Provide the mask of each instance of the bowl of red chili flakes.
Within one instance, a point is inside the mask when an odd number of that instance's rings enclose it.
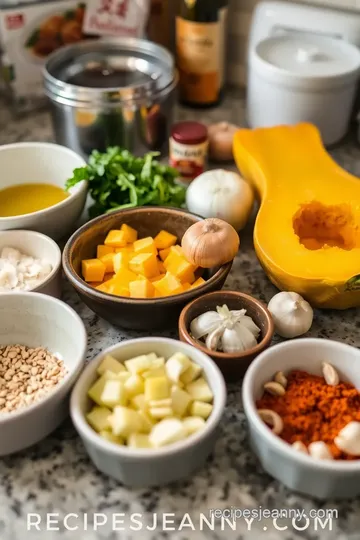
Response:
[[[248,423],[250,443],[266,472],[294,491],[320,499],[337,499],[352,498],[360,495],[360,350],[347,344],[324,339],[305,338],[284,342],[264,351],[253,362],[246,373],[243,383],[243,404]]]

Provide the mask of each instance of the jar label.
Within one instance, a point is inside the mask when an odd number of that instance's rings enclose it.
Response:
[[[176,27],[177,41],[177,58],[180,77],[180,91],[184,100],[195,103],[205,104],[214,102],[218,100],[222,81],[222,49],[223,51],[221,35],[222,25],[220,21],[212,23],[197,23],[177,17]]]
[[[186,145],[178,142],[171,138],[170,139],[170,165],[178,170],[181,177],[185,179],[191,180],[202,173],[205,169],[206,159],[208,147],[208,141],[205,141],[196,145]]]

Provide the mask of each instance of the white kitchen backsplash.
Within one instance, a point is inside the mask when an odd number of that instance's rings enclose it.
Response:
[[[245,63],[247,48],[247,43],[249,31],[251,23],[252,13],[259,0],[229,0],[230,4],[229,30],[228,81],[237,86],[244,86],[246,80]],[[338,7],[342,9],[353,9],[360,10],[360,0],[316,0],[313,2],[305,2],[321,5]]]

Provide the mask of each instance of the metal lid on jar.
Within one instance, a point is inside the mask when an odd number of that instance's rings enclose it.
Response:
[[[282,35],[272,36],[258,43],[253,52],[252,61],[259,72],[275,81],[284,82],[304,83],[308,87],[324,87],[325,83],[342,84],[347,80],[356,78],[359,74],[360,68],[360,52],[357,47],[341,39],[336,39],[328,37],[295,32]]]
[[[186,121],[177,123],[173,126],[171,131],[171,135],[176,142],[187,145],[193,145],[200,144],[204,142],[208,139],[208,131],[206,126],[198,122],[190,121]]]
[[[50,98],[61,103],[73,105],[74,99],[80,107],[82,103],[131,103],[151,97],[162,92],[171,87],[176,79],[176,74],[173,56],[164,48],[149,41],[125,38],[104,38],[98,40],[92,39],[61,48],[48,57],[44,70],[44,79],[45,91]]]

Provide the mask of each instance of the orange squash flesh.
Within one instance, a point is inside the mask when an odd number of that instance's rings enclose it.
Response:
[[[336,164],[324,148],[317,128],[311,124],[303,123],[295,126],[282,126],[252,130],[242,129],[235,134],[233,151],[237,165],[243,177],[255,187],[262,201],[254,229],[254,244],[259,260],[272,282],[281,290],[292,290],[304,296],[314,307],[342,309],[360,306],[360,181]]]

